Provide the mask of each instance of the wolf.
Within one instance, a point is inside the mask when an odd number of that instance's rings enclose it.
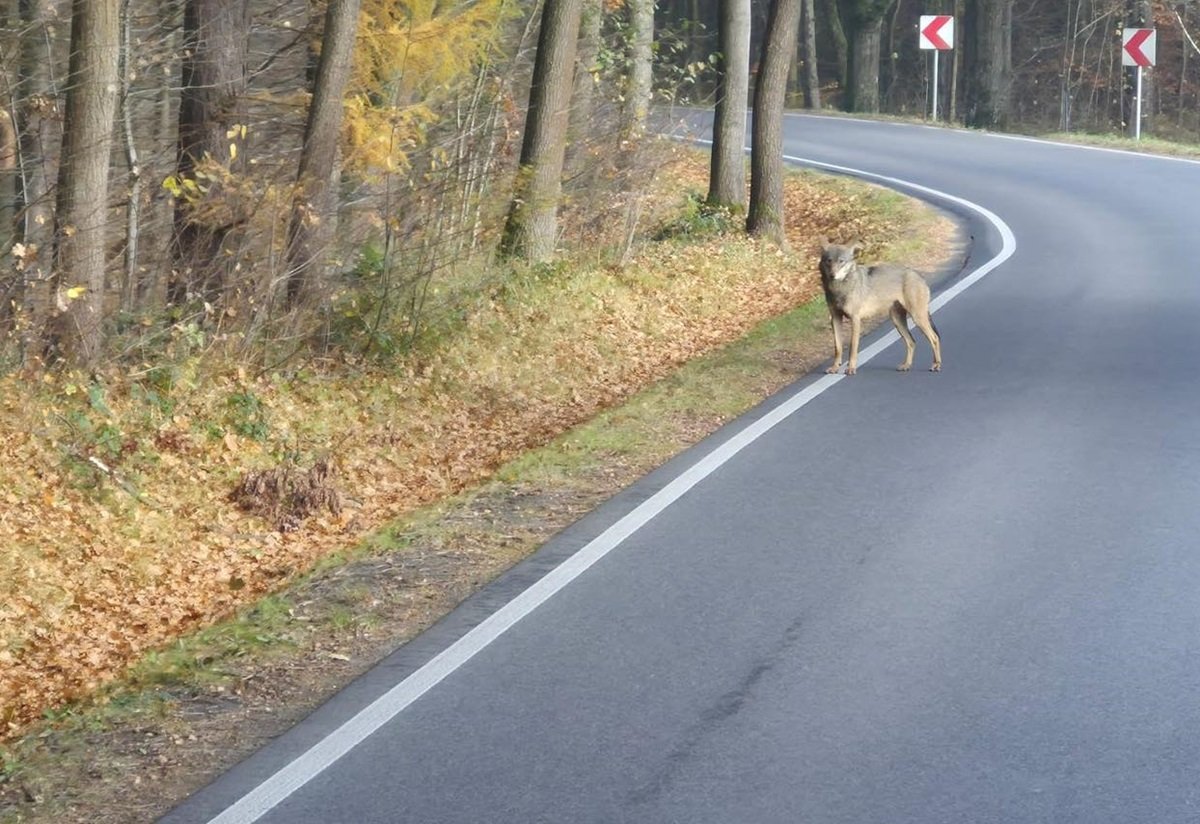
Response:
[[[821,239],[822,253],[819,267],[833,334],[834,360],[827,373],[838,373],[841,369],[843,352],[841,330],[843,319],[849,319],[851,330],[849,359],[846,368],[846,375],[856,374],[859,345],[863,320],[887,310],[906,347],[905,360],[896,368],[901,372],[911,369],[915,348],[915,339],[906,326],[909,315],[929,341],[933,352],[932,372],[940,371],[942,366],[940,336],[932,321],[929,310],[930,289],[923,277],[915,271],[899,265],[886,263],[868,267],[856,262],[855,253],[863,244],[836,245]]]

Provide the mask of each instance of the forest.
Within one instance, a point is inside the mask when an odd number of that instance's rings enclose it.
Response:
[[[930,53],[916,48],[920,14],[952,13],[959,23],[956,47],[943,62],[938,93],[945,119],[974,127],[1041,132],[1119,132],[1131,130],[1133,72],[1120,64],[1120,29],[1151,25],[1158,29],[1158,65],[1147,73],[1143,127],[1148,134],[1184,140],[1200,131],[1200,68],[1193,66],[1200,3],[1157,0],[848,0],[545,0],[544,4],[489,0],[451,4],[358,0],[312,3],[247,0],[24,0],[5,4],[0,44],[5,99],[0,121],[0,370],[153,363],[204,353],[262,363],[347,352],[381,358],[402,350],[420,329],[422,308],[440,274],[516,261],[547,261],[558,246],[583,240],[559,236],[555,215],[561,209],[589,211],[591,221],[631,220],[636,161],[650,109],[749,103],[773,64],[790,106],[927,118],[930,105]],[[713,199],[742,206],[743,194],[714,187]]]

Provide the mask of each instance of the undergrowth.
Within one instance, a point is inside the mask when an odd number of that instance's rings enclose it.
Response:
[[[161,655],[179,636],[235,613],[396,517],[478,483],[506,464],[668,376],[680,365],[746,334],[755,324],[808,302],[817,292],[812,256],[817,235],[865,239],[877,251],[909,232],[912,218],[904,200],[855,184],[799,174],[788,177],[787,216],[792,252],[782,252],[729,231],[730,214],[707,210],[693,193],[704,188],[706,157],[680,150],[674,163],[658,173],[658,193],[644,211],[642,244],[626,266],[605,259],[464,272],[430,283],[418,329],[404,312],[373,312],[369,303],[353,308],[358,326],[341,330],[358,345],[340,347],[328,358],[273,369],[203,349],[200,330],[180,330],[156,360],[120,365],[89,375],[50,373],[34,385],[15,375],[0,378],[0,723],[11,736],[44,714],[93,693],[147,654]],[[380,262],[372,256],[361,263],[364,278],[380,277]],[[743,402],[712,399],[715,415]]]

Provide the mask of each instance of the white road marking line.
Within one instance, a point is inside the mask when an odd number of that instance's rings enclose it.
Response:
[[[1188,157],[1163,154],[1111,147],[1099,146],[1025,135],[1010,134],[939,124],[910,122],[847,116],[810,114],[802,112],[786,112],[786,117],[833,121],[843,123],[850,122],[862,124],[908,128],[928,129],[956,134],[971,134],[990,139],[1032,143],[1068,149],[1073,149],[1114,154],[1144,159],[1176,162],[1195,165],[1200,165],[1200,159]]]
[[[739,431],[669,483],[449,647],[210,820],[209,824],[252,824],[337,761],[576,578],[749,445],[844,378],[841,374],[822,376],[760,418]],[[999,231],[1003,242],[1001,252],[941,293],[930,304],[935,311],[1009,258],[1016,249],[1015,237],[1005,222],[989,210],[967,200],[911,182],[860,170],[800,158],[786,157],[789,161],[896,185],[959,205],[981,215]],[[860,353],[859,364],[865,363],[899,338],[894,330]]]
[[[994,139],[1033,143],[1070,149],[1076,149],[1121,155],[1143,159],[1169,161],[1196,165],[1200,165],[1200,160],[1193,158],[1137,151],[1130,149],[1123,149],[1111,147],[1097,146],[1019,135],[1002,134],[993,132],[984,132],[983,135]]]

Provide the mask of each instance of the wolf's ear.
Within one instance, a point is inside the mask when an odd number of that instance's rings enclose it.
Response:
[[[853,253],[862,250],[866,244],[856,240],[848,245],[848,249]]]
[[[826,236],[822,235],[818,237],[818,241],[820,248],[824,251],[830,245],[828,240]]]

